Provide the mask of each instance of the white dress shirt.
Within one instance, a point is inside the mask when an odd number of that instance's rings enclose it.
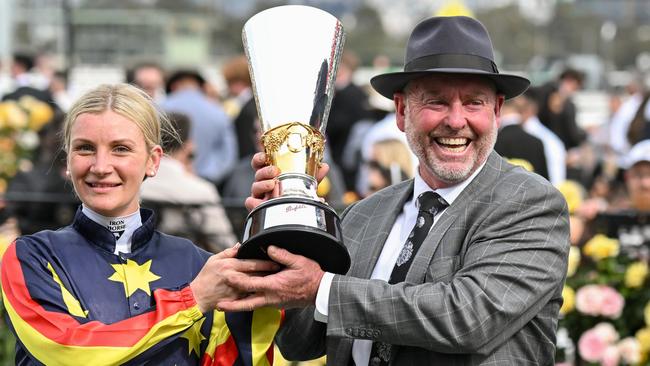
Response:
[[[550,182],[556,187],[566,180],[566,149],[561,139],[549,129],[541,123],[537,116],[533,116],[526,120],[523,126],[524,131],[536,137],[541,140],[543,144],[545,157],[547,164],[547,169]]]
[[[418,171],[414,178],[414,189],[413,196],[404,205],[402,211],[396,219],[384,245],[370,279],[380,279],[388,282],[393,269],[402,248],[417,219],[418,211],[416,204],[417,198],[421,193],[432,190],[424,181]],[[315,320],[323,322],[327,322],[329,295],[334,274],[326,272],[321,280],[316,299]],[[451,205],[458,196],[473,180],[483,168],[485,162],[467,179],[461,183],[447,188],[434,190]],[[372,347],[372,340],[354,340],[352,351],[352,357],[357,365],[367,365]],[[440,216],[439,212],[434,218],[432,228]]]
[[[627,98],[621,105],[611,118],[609,125],[610,139],[610,145],[616,153],[621,159],[619,162],[623,167],[623,160],[625,156],[629,151],[631,147],[628,141],[627,136],[628,130],[630,125],[642,103],[643,99],[643,95],[640,92]],[[644,115],[646,119],[650,119],[650,102],[645,106]]]

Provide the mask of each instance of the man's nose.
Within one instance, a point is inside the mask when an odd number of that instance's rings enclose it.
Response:
[[[449,114],[447,120],[448,126],[455,130],[459,130],[465,127],[466,123],[463,107],[461,102],[454,102],[450,104],[449,110]]]

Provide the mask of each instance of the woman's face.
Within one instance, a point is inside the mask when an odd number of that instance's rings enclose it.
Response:
[[[144,177],[156,175],[163,149],[157,145],[151,150],[147,148],[143,133],[135,123],[119,114],[109,110],[99,114],[79,114],[71,129],[68,157],[68,165],[72,182],[78,196],[87,207],[104,216],[113,217],[129,215],[139,209],[139,190]]]

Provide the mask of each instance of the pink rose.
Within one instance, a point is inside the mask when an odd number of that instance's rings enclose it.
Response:
[[[633,337],[627,337],[618,343],[619,352],[623,360],[628,364],[636,364],[640,362],[641,351],[639,342]]]
[[[602,301],[601,293],[599,285],[587,285],[578,289],[576,296],[576,309],[580,312],[584,314],[595,316],[600,315]]]
[[[580,355],[585,361],[592,362],[597,362],[601,360],[603,356],[608,345],[606,341],[600,337],[600,336],[594,329],[590,329],[582,334],[578,342],[578,350]]]
[[[620,317],[625,303],[624,298],[614,289],[610,287],[606,286],[601,286],[601,293],[602,299],[600,313],[604,316],[613,319]]]
[[[612,287],[601,285],[586,285],[577,290],[576,297],[576,307],[578,311],[584,314],[595,316],[601,315],[613,319],[620,317],[625,302],[623,297]]]
[[[614,345],[609,345],[605,350],[602,356],[601,362],[601,366],[617,366],[619,365],[620,355],[618,347]]]
[[[594,327],[593,330],[602,340],[608,344],[612,344],[619,340],[620,336],[612,324],[605,322],[601,322]]]

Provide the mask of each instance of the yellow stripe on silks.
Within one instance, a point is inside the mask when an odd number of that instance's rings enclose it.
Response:
[[[281,317],[281,312],[278,308],[261,308],[254,311],[251,332],[252,337],[251,342],[252,356],[254,365],[266,366],[270,366],[266,355],[268,348],[272,346],[275,335],[280,327]]]
[[[77,317],[86,318],[88,314],[87,310],[83,310],[79,302],[66,288],[60,279],[58,275],[54,270],[51,263],[47,262],[47,267],[50,271],[52,275],[54,280],[60,287],[63,300],[67,308],[69,313]]]
[[[226,342],[231,333],[226,323],[225,313],[220,311],[215,310],[213,313],[213,322],[212,327],[210,333],[208,345],[205,352],[207,354],[214,359],[215,355],[214,354],[217,347],[218,346]]]
[[[3,302],[17,336],[30,353],[39,361],[49,366],[77,364],[98,365],[112,365],[121,364],[139,355],[164,339],[187,329],[203,316],[197,305],[191,308],[174,314],[166,318],[152,327],[140,341],[130,347],[88,346],[73,346],[60,344],[46,337],[33,328],[18,315],[3,291]]]

